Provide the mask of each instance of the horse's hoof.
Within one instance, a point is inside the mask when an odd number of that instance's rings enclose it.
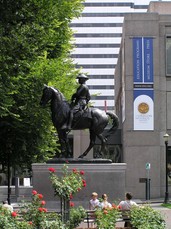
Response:
[[[83,158],[85,156],[81,155],[77,158]]]

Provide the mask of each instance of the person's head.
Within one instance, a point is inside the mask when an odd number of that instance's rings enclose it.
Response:
[[[2,202],[4,203],[2,204],[8,204],[8,201],[6,200]]]
[[[79,74],[77,78],[79,83],[82,84],[83,84],[89,79],[86,75],[82,74]]]
[[[102,197],[103,200],[107,200],[108,197],[107,194],[103,194]]]
[[[132,194],[129,192],[128,191],[125,195],[125,196],[127,200],[131,200],[132,198]]]
[[[97,200],[98,194],[96,192],[93,192],[91,196],[93,197],[91,198],[95,200],[96,198]]]

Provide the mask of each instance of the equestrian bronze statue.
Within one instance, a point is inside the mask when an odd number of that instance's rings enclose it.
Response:
[[[105,128],[109,124],[109,120],[112,119],[112,127],[110,128],[108,133],[113,132],[117,129],[119,125],[119,121],[117,115],[112,112],[106,112],[94,107],[90,107],[86,106],[90,98],[89,97],[85,98],[83,95],[83,99],[78,102],[77,96],[73,96],[74,106],[68,103],[62,93],[58,89],[49,86],[45,86],[43,90],[43,94],[40,103],[43,107],[50,101],[52,116],[52,121],[57,131],[59,139],[59,142],[61,146],[61,153],[63,158],[67,158],[71,157],[71,150],[68,138],[68,129],[71,128],[66,125],[70,124],[72,130],[80,130],[89,129],[90,137],[90,143],[88,147],[78,158],[81,158],[85,157],[95,144],[96,137],[100,138],[101,144],[101,151],[103,152],[105,151],[106,139],[102,134]],[[84,103],[81,107],[80,103]],[[71,123],[69,123],[71,119]]]

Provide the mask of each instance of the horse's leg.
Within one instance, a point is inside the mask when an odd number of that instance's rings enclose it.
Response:
[[[100,139],[101,143],[101,152],[99,152],[99,156],[101,157],[104,152],[105,154],[106,148],[106,144],[107,140],[102,134],[98,134],[97,137]]]
[[[58,137],[59,135],[59,140],[61,147],[61,151],[62,157],[66,158],[70,158],[72,156],[71,153],[72,155],[71,149],[68,138],[68,136],[65,130],[61,130],[63,131],[59,131]]]
[[[90,130],[90,143],[88,147],[84,153],[77,158],[81,158],[85,157],[95,144],[96,136],[96,135],[94,131]]]

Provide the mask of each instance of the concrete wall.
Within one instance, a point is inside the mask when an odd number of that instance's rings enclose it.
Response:
[[[125,178],[126,164],[122,163],[118,163],[100,164],[93,163],[89,164],[73,164],[69,163],[68,165],[70,170],[74,168],[85,171],[85,178],[87,185],[83,190],[74,197],[73,201],[76,206],[82,205],[83,207],[88,208],[89,202],[90,196],[91,198],[91,193],[95,191],[99,194],[100,198],[103,193],[107,193],[110,203],[124,198],[125,190]],[[63,166],[63,164],[32,164],[33,176],[33,189],[37,190],[38,192],[43,194],[49,209],[59,209],[60,205],[58,197],[54,197],[54,191],[50,182],[49,177],[49,173],[48,168],[52,167],[56,169],[57,175],[61,176],[61,169]]]

